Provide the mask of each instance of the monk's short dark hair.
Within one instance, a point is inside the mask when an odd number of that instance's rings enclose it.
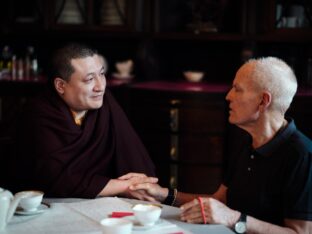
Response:
[[[50,64],[49,79],[52,85],[53,83],[55,78],[58,77],[62,78],[64,80],[69,81],[71,75],[74,71],[74,69],[71,63],[72,58],[73,59],[77,59],[92,56],[99,53],[96,50],[86,45],[78,43],[70,43],[56,50],[53,55]]]

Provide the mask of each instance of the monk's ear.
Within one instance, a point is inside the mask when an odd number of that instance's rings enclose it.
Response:
[[[61,95],[63,95],[65,90],[64,88],[66,83],[66,81],[58,77],[54,79],[54,86],[57,92]]]

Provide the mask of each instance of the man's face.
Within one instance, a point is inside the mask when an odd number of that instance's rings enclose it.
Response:
[[[84,111],[92,109],[97,109],[101,107],[103,102],[103,96],[105,91],[106,85],[104,62],[102,58],[97,55],[93,55],[95,56],[89,57],[76,59],[72,59],[71,63],[74,69],[74,73],[70,76],[69,81],[64,81],[63,92],[63,99],[71,109],[76,112]]]
[[[252,126],[256,121],[259,117],[260,112],[259,109],[259,105],[262,100],[262,93],[256,89],[251,80],[249,75],[253,68],[253,66],[249,64],[244,66],[240,68],[236,74],[231,90],[227,93],[226,99],[229,103],[229,122],[243,128],[245,127]]]

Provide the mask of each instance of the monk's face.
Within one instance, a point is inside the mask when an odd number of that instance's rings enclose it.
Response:
[[[95,55],[90,57],[74,59],[70,60],[74,70],[73,74],[70,76],[69,81],[64,82],[62,98],[66,102],[70,109],[76,112],[80,112],[93,109],[97,109],[101,107],[103,103],[103,96],[105,91],[106,85],[106,81],[104,64],[104,60],[99,55]]]

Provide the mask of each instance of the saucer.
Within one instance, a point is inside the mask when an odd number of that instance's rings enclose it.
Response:
[[[38,208],[35,210],[30,211],[26,211],[19,207],[16,209],[15,214],[22,215],[33,215],[40,214],[44,212],[48,209],[48,206],[44,204],[40,204]]]
[[[156,223],[152,225],[142,225],[138,222],[133,222],[133,229],[136,230],[146,230],[157,227],[158,226],[162,224],[163,222],[163,220],[162,219],[158,219],[160,220],[156,221]]]
[[[151,225],[142,225],[136,220],[134,216],[126,216],[122,218],[125,219],[132,221],[133,225],[133,230],[147,230],[158,226],[162,224],[163,224],[163,220],[161,219],[157,220],[155,224]]]

